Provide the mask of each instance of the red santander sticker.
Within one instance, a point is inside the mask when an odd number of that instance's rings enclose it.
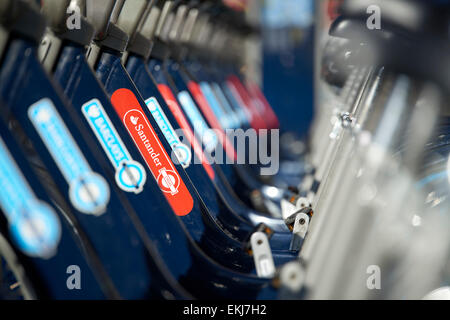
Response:
[[[192,196],[184,183],[168,154],[162,145],[155,132],[144,113],[140,104],[133,92],[127,89],[118,89],[112,96],[111,100],[116,112],[121,119],[146,162],[159,187],[177,216],[183,216],[187,215],[192,211],[194,203]]]

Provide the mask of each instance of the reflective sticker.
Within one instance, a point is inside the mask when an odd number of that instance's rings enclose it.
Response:
[[[246,104],[235,86],[232,81],[227,81],[226,83],[226,87],[230,93],[234,98],[236,100],[242,111],[245,115],[246,122],[250,124],[255,121],[254,118],[253,114],[247,109]]]
[[[9,223],[11,234],[19,248],[26,254],[33,257],[50,258],[56,254],[61,235],[61,227],[60,222],[54,210],[46,203],[37,198],[15,162],[2,139],[0,138],[0,206],[5,216]]]
[[[218,138],[214,131],[210,129],[188,92],[183,91],[178,94],[178,98],[182,106],[188,117],[193,125],[195,132],[200,138],[203,144],[208,152],[214,151],[218,143]]]
[[[217,83],[213,83],[212,86],[222,106],[225,108],[227,116],[229,120],[229,124],[231,129],[236,129],[240,127],[240,123],[238,118],[224,94],[221,88]]]
[[[258,110],[257,111],[258,106],[255,106],[254,102],[252,98],[245,87],[241,82],[236,76],[230,76],[227,81],[229,86],[235,97],[239,101],[240,105],[248,111],[249,115],[249,120],[253,128],[259,132],[260,129],[267,129],[266,119],[260,114]]]
[[[194,203],[193,199],[185,184],[149,122],[139,102],[133,92],[127,89],[118,89],[112,96],[111,100],[115,109],[146,162],[159,187],[177,216],[184,216],[188,214],[192,211]]]
[[[214,180],[215,173],[210,163],[208,162],[206,157],[203,152],[202,145],[198,142],[190,125],[175,97],[170,87],[164,84],[158,84],[157,86],[159,91],[177,122],[181,129],[182,129],[185,136],[190,143],[198,159],[202,159],[201,160],[202,165],[210,178]]]
[[[213,90],[210,85],[206,82],[201,82],[200,85],[201,90],[203,94],[207,100],[214,113],[224,129],[229,129],[231,126],[229,119],[222,108]]]
[[[116,170],[115,179],[118,187],[127,192],[132,192],[137,194],[142,191],[146,181],[146,172],[143,166],[138,162],[133,160],[127,149],[108,116],[102,105],[98,99],[93,99],[82,106],[82,112],[96,136],[106,154]]]
[[[224,129],[218,120],[211,108],[208,102],[204,96],[199,85],[194,81],[188,81],[188,87],[201,111],[204,116],[213,129],[217,130],[219,140],[223,147],[226,153],[229,158],[235,161],[237,160],[237,155],[233,143],[228,138],[225,133]]]
[[[245,124],[249,126],[249,119],[245,109],[240,105],[238,101],[229,87],[227,83],[225,83],[222,88],[227,97],[232,104],[236,107],[236,111],[235,111],[241,125]]]
[[[51,100],[44,98],[30,107],[27,114],[66,180],[69,186],[69,197],[71,202],[78,211],[88,214],[99,215],[104,213],[109,202],[110,192],[109,186],[103,177],[92,171],[84,156],[57,111]]]
[[[174,129],[170,123],[161,107],[156,98],[153,97],[146,100],[146,104],[154,119],[163,133],[168,143],[169,143],[184,169],[185,168],[189,167],[191,160],[192,156],[190,148],[183,144],[180,140]]]

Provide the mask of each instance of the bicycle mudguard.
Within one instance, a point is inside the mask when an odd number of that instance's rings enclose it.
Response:
[[[245,108],[240,96],[228,85],[227,80],[227,75],[231,73],[230,68],[227,64],[223,65],[215,64],[209,64],[209,73],[215,83],[217,83],[221,88],[225,96],[229,102],[234,112],[240,121],[242,128],[246,129],[251,128],[252,113]],[[278,129],[279,127],[274,124],[272,129]],[[276,113],[274,116],[276,117]]]
[[[304,177],[305,172],[304,163],[304,159],[298,157],[286,152],[285,148],[280,148],[279,153],[280,164],[279,165],[279,171],[274,175],[264,177],[262,180],[265,184],[272,185],[280,189],[286,189],[292,186],[298,186]],[[227,84],[225,77],[221,76],[222,73],[226,73],[226,69],[221,72],[214,67],[214,66],[210,66],[209,71],[213,80],[213,84],[221,89],[224,96],[235,111],[236,115],[239,116],[239,112],[241,112],[244,119],[240,122],[244,125],[239,128],[245,130],[249,130],[248,119],[245,112],[238,102],[240,98],[234,96],[233,92]],[[249,84],[248,86],[253,88],[252,98],[256,103],[261,104],[268,103],[259,88],[256,84]],[[273,117],[268,116],[269,127],[267,130],[268,138],[273,134],[273,130],[278,130],[278,134],[281,136],[282,132],[279,128],[279,121],[274,113]],[[253,170],[253,175],[258,176],[260,171],[263,166],[258,165],[255,165],[247,167]],[[273,143],[270,137],[267,141]],[[271,113],[267,111],[264,115]],[[265,102],[261,101],[263,98]]]
[[[0,228],[1,232],[14,250],[21,270],[13,270],[25,279],[21,279],[26,288],[18,288],[25,291],[25,298],[42,299],[97,299],[114,298],[114,294],[109,290],[108,285],[111,281],[104,271],[104,267],[86,241],[76,234],[73,226],[63,212],[55,206],[42,184],[32,170],[26,158],[18,146],[18,141],[14,139],[4,122],[0,120],[0,164],[2,178],[0,180],[2,184],[0,196]],[[78,285],[83,290],[73,290],[69,277],[74,267],[79,269],[83,274]],[[3,114],[8,113],[3,105],[1,109]]]
[[[243,252],[241,243],[227,236],[221,228],[212,219],[209,213],[203,215],[203,210],[207,210],[203,202],[187,176],[180,163],[176,163],[178,159],[171,160],[166,150],[171,150],[161,131],[150,114],[148,108],[122,64],[120,57],[110,52],[103,52],[96,67],[97,75],[103,83],[107,92],[111,95],[112,104],[133,137],[136,144],[145,158],[148,154],[146,161],[166,198],[175,214],[179,216],[196,242],[210,255],[226,266],[249,273],[254,268],[252,258]],[[178,189],[173,192],[164,186],[157,170],[161,167],[168,167]],[[163,157],[156,160],[161,165],[155,165],[155,161],[151,154]],[[144,143],[150,137],[154,138],[146,146],[141,139],[145,135]],[[131,120],[131,116],[135,120],[140,120],[145,122],[134,124]],[[235,250],[223,250],[228,247],[235,248]],[[154,148],[151,153],[146,148]]]
[[[151,59],[149,63],[150,72],[154,77],[160,91],[165,97],[166,103],[168,103],[171,109],[177,109],[175,110],[170,110],[175,114],[179,114],[178,118],[183,118],[178,122],[182,124],[187,121],[169,85],[170,85],[167,79],[161,62],[156,59]],[[254,189],[250,189],[252,191],[259,188],[260,186],[259,182],[254,179],[244,168],[241,168],[241,165],[236,164],[230,167],[236,168],[235,169],[238,173],[238,177],[243,181],[253,183]],[[192,131],[191,127],[187,123],[188,130]],[[248,185],[248,183],[241,184],[237,183],[237,185]],[[231,173],[228,169],[228,177]],[[248,189],[246,192],[249,193]],[[226,167],[225,165],[221,167]],[[194,135],[191,133],[193,137]]]
[[[233,101],[239,101],[241,107],[241,111],[248,116],[248,123],[253,119],[259,123],[252,125],[252,129],[260,133],[264,132],[270,136],[272,134],[270,126],[262,122],[266,114],[257,113],[256,108],[246,107],[246,105],[263,104],[258,101],[253,101],[251,96],[247,92],[244,86],[237,77],[233,78],[233,82],[226,80],[216,80],[211,70],[206,70],[207,67],[193,61],[184,63],[186,67],[181,69],[186,71],[187,75],[194,79],[196,83],[200,82],[199,88],[201,92],[208,102],[217,120],[226,116],[221,115],[219,110],[220,105],[224,105],[223,100],[225,100],[227,106],[232,104],[226,100],[224,91],[221,91],[221,87],[217,83],[222,82],[234,98]],[[259,184],[264,185],[276,187],[281,190],[289,187],[289,183],[283,182],[286,180],[293,180],[294,185],[298,185],[301,178],[294,179],[291,177],[287,178],[280,176],[279,172],[274,175],[261,178],[258,171],[264,166],[260,165],[251,165],[236,166],[236,170],[243,181],[249,181],[248,185],[252,188],[257,188]],[[280,198],[271,200],[278,204]],[[217,94],[213,91],[214,87],[219,93]],[[285,198],[289,197],[288,193],[283,195]],[[191,87],[196,88],[195,83]],[[268,143],[272,139],[267,139]],[[283,166],[282,161],[279,166]],[[225,129],[223,125],[221,129]]]
[[[233,76],[233,68],[221,65],[205,62],[202,66],[212,85],[220,93],[216,96],[221,96],[226,99],[226,103],[233,109],[236,116],[239,119],[241,124],[240,128],[244,130],[251,128],[250,124],[251,114],[246,108],[241,106],[245,105],[244,100],[234,86],[227,80],[233,77],[252,105],[260,107],[254,108],[266,121],[268,125],[264,128],[269,136],[271,135],[273,130],[277,130],[281,136],[283,133],[279,126],[279,121],[277,117],[258,85],[249,81],[248,85],[244,85],[238,76]],[[278,173],[266,178],[262,181],[267,184],[271,184],[279,188],[286,188],[297,185],[301,182],[304,172],[303,159],[289,152],[284,148],[279,149],[280,165],[280,169]],[[261,166],[251,166],[249,168],[254,170],[254,174],[258,177],[258,171]],[[200,68],[198,63],[195,63],[195,70]],[[224,98],[219,101],[224,101]],[[300,161],[299,163],[294,161]]]
[[[209,225],[199,232],[198,224],[204,224],[192,214],[197,210],[206,210],[201,203],[193,200],[194,204],[189,214],[182,216],[174,214],[160,214],[157,218],[173,221],[167,224],[173,229],[178,228],[178,237],[169,238],[170,249],[164,247],[168,241],[157,243],[159,252],[167,251],[172,256],[172,265],[167,265],[177,270],[180,283],[196,296],[202,295],[198,281],[205,285],[204,289],[208,288],[208,292],[220,296],[226,292],[221,289],[227,288],[242,297],[251,296],[270,298],[277,295],[276,291],[270,284],[270,280],[255,277],[234,272],[219,265],[209,257],[214,245],[216,251],[213,256],[220,259],[216,262],[223,262],[224,258],[219,255],[223,248],[216,238],[213,244],[211,237],[217,236],[223,239],[225,234],[214,235],[201,233],[216,229]],[[164,155],[170,147],[160,131],[152,116],[147,114],[146,106],[121,63],[120,57],[106,50],[102,54],[96,68],[97,75],[104,84],[107,92],[112,95],[112,102],[116,112],[126,115],[128,111],[124,112],[122,108],[139,111],[138,115],[147,125],[148,133],[154,132],[154,140],[161,146],[157,152]],[[198,195],[191,185],[181,165],[175,160],[171,165],[176,168],[180,179],[187,183],[186,188],[192,196]],[[250,268],[250,261],[246,266],[242,266],[242,254],[238,253],[238,259],[225,264],[239,263],[234,268]],[[188,274],[181,274],[179,260],[189,262],[182,265],[185,273],[188,269]],[[203,215],[199,218],[204,220],[204,223],[212,223],[210,219],[204,219],[207,215]],[[124,126],[133,130],[125,118]],[[195,226],[197,232],[191,232]],[[162,226],[157,226],[159,233]],[[193,260],[196,264],[191,266]],[[214,285],[219,282],[220,286]],[[143,123],[138,121],[138,125]],[[136,139],[135,143],[140,141]]]
[[[188,87],[190,92],[205,118],[208,122],[209,126],[217,132],[221,142],[226,143],[222,145],[226,154],[228,150],[228,153],[229,160],[235,154],[234,159],[238,159],[233,145],[226,136],[225,132],[211,108],[208,101],[203,94],[197,82],[186,68],[180,64],[179,72],[181,77]],[[257,192],[261,194],[260,190],[267,187],[251,174],[248,171],[247,166],[240,165],[235,163],[234,165],[227,165],[225,160],[221,168],[228,182],[236,189],[237,193],[245,196],[242,199],[247,205],[252,206],[252,192]],[[270,195],[262,194],[269,201],[274,202],[274,205],[279,206],[279,201],[286,195],[285,191],[280,190],[282,194],[278,194],[271,200]],[[155,59],[149,65],[150,71],[152,68],[159,69],[160,65]],[[233,150],[230,155],[229,149]]]
[[[246,130],[252,128],[245,124],[251,122],[252,116],[248,108],[240,107],[246,104],[254,104],[263,105],[258,99],[251,97],[247,90],[237,77],[232,78],[235,82],[230,82],[226,77],[220,76],[218,71],[214,67],[208,66],[204,66],[197,62],[185,62],[186,67],[181,68],[189,75],[186,78],[199,79],[207,79],[201,82],[210,83],[210,87],[215,88],[222,92],[214,96],[210,94],[211,105],[219,103],[225,99],[219,101],[219,97],[225,98],[226,104],[235,106],[239,111],[235,113],[245,118],[243,121],[244,125],[241,129]],[[259,165],[245,166],[244,170],[252,173],[255,180],[255,186],[259,182],[266,185],[270,185],[280,189],[285,189],[291,186],[298,185],[303,177],[302,165],[297,165],[296,171],[299,175],[292,177],[292,169],[293,161],[285,161],[293,158],[285,154],[284,150],[280,150],[279,154],[280,164],[280,169],[277,173],[270,176],[260,177],[259,171],[265,166]],[[273,128],[269,125],[259,125],[259,129],[252,129],[265,134],[271,137]],[[285,166],[289,168],[289,174],[283,174]],[[269,143],[273,140],[267,137],[267,142]],[[225,69],[224,72],[226,74],[230,72]],[[247,176],[246,179],[252,178]],[[233,85],[236,81],[237,85]],[[244,93],[240,94],[241,90]]]
[[[241,217],[255,225],[263,223],[276,231],[270,240],[273,250],[286,248],[283,239],[281,243],[279,241],[287,236],[284,234],[287,230],[285,222],[283,220],[268,217],[262,213],[259,213],[245,206],[228,183],[221,170],[220,165],[214,165],[217,177],[214,181],[214,185],[218,191],[218,194],[222,197],[232,213]],[[178,97],[178,99],[183,107],[191,126],[195,128],[195,123],[204,123],[204,120],[193,100],[178,72],[178,63],[169,63],[167,67],[165,76],[169,84]],[[201,132],[209,128],[205,122],[197,131]],[[159,73],[159,77],[164,81],[164,77]]]
[[[247,208],[237,196],[222,173],[221,166],[218,164],[214,164],[214,168],[217,176],[213,181],[219,195],[225,199],[225,203],[230,207],[231,212],[240,216],[254,225],[261,223],[265,224],[271,228],[276,232],[286,232],[287,230],[286,226],[282,220],[268,217],[265,214],[256,212],[252,209]],[[199,111],[186,86],[179,75],[177,64],[174,63],[169,65],[167,69],[168,72],[165,76],[169,84],[177,96],[189,122],[192,127],[199,128],[195,130],[201,135],[204,135],[209,128]],[[159,77],[164,78],[160,74]],[[207,148],[207,144],[203,147]]]
[[[251,82],[247,84],[246,88],[250,96],[257,105],[258,103],[263,107],[260,108],[262,116],[267,117],[266,121],[268,125],[268,129],[280,129],[280,122],[274,110],[263,93],[260,87],[254,82]]]
[[[74,213],[80,225],[89,238],[113,281],[120,296],[129,299],[147,297],[148,289],[151,285],[151,275],[148,263],[149,255],[133,224],[132,209],[123,207],[126,204],[118,189],[104,180],[114,181],[114,173],[107,166],[106,161],[100,162],[102,158],[95,146],[95,142],[86,135],[87,129],[65,103],[60,92],[48,77],[36,57],[36,44],[16,37],[10,41],[0,73],[0,94],[23,129],[67,201],[74,208]],[[39,90],[33,84],[40,83]]]
[[[145,62],[138,57],[130,55],[127,62],[127,71],[141,94],[149,104],[154,103],[152,117],[156,111],[160,119],[167,120],[163,123],[159,122],[170,131],[164,136],[170,135],[167,142],[173,141],[177,144],[176,140],[180,139],[176,132],[180,128],[179,124],[174,118],[173,114],[168,108],[166,102],[160,94],[156,85],[153,81],[152,75],[148,71],[146,67]],[[226,214],[226,212],[219,212],[220,208],[218,202],[218,195],[214,192],[211,181],[216,179],[214,171],[212,176],[207,174],[207,170],[203,165],[201,166],[194,163],[194,158],[184,168],[211,213],[225,225],[229,226],[228,230],[233,229],[243,221],[236,219],[227,215],[220,219],[219,216]],[[248,226],[243,225],[244,229],[241,229],[241,233],[235,236],[246,238],[251,230]],[[155,120],[158,119],[154,116]]]
[[[287,234],[279,234],[271,240],[272,249],[279,250],[284,250],[289,247],[291,236],[285,224],[280,220],[272,220],[262,218],[252,226],[246,223],[242,218],[238,216],[230,210],[230,205],[223,201],[228,197],[221,194],[226,189],[218,187],[221,180],[216,178],[211,179],[200,165],[192,164],[184,169],[185,170],[214,218],[219,220],[219,224],[224,226],[227,231],[242,241],[244,241],[254,229],[259,224],[263,221],[272,223],[265,224],[269,227],[275,226],[277,231],[282,230]],[[162,123],[161,129],[172,127],[172,131],[180,129],[180,123],[175,120],[171,111],[159,93],[152,76],[148,72],[145,62],[140,57],[129,55],[127,63],[127,70],[137,87],[140,93],[145,97],[147,101],[154,103],[151,99],[155,99],[158,103],[151,115],[157,114],[157,116],[166,118],[166,122]],[[176,139],[174,131],[170,136],[168,142]],[[181,110],[174,110],[181,113]],[[184,116],[182,113],[179,117]]]
[[[162,225],[157,221],[153,218],[165,211],[170,212],[168,208],[164,206],[165,200],[162,196],[158,197],[160,189],[150,181],[151,173],[144,164],[139,153],[115,112],[107,95],[95,74],[88,64],[85,57],[85,48],[77,45],[66,45],[61,52],[59,61],[55,68],[54,79],[60,83],[78,115],[88,124],[91,131],[98,143],[99,148],[104,152],[115,172],[115,182],[122,191],[138,216],[143,228],[147,231],[149,225]],[[149,242],[152,249],[152,257],[151,262],[155,270],[154,274],[160,283],[166,284],[169,288],[163,288],[175,296],[182,297],[186,295],[175,283],[171,275],[166,274],[167,267],[164,263],[164,259],[155,248],[154,243],[167,240],[165,230],[160,226],[159,231],[152,237],[146,232],[145,238],[149,238]]]
[[[235,83],[230,81],[230,79],[226,79],[230,82],[226,82],[229,86],[231,91],[234,95],[236,99],[241,102],[241,107],[250,118],[248,120],[254,130],[258,132],[262,129],[269,129],[266,121],[256,109],[253,104],[250,97],[242,86],[236,86]],[[211,79],[208,75],[203,66],[198,62],[191,61],[185,63],[185,66],[197,81],[199,84],[203,93],[207,99],[214,111],[219,108],[212,107],[216,104],[220,104],[216,97],[208,93],[208,87],[210,87]]]

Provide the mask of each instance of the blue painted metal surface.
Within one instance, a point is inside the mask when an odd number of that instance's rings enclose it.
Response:
[[[67,202],[71,203],[70,192],[70,185],[57,163],[31,121],[29,117],[30,107],[43,99],[50,99],[56,112],[63,121],[60,125],[66,128],[73,138],[80,153],[86,160],[92,170],[109,181],[114,181],[114,172],[107,166],[107,162],[101,154],[95,145],[95,141],[87,135],[88,128],[65,101],[61,92],[48,77],[36,57],[36,45],[21,39],[14,39],[10,44],[0,72],[0,94],[5,103],[10,106],[10,110],[24,130]],[[109,183],[110,193],[107,205],[102,212],[96,212],[96,215],[83,213],[73,207],[74,214],[81,227],[88,237],[105,266],[107,273],[111,277],[120,296],[126,298],[139,298],[146,297],[151,286],[151,276],[148,264],[148,254],[142,241],[137,234],[133,221],[122,195],[113,184]],[[91,184],[87,184],[88,188],[79,194],[86,199],[90,199]],[[50,125],[48,131],[56,139],[56,133]],[[70,154],[66,154],[65,161],[70,161],[75,158]],[[47,114],[43,113],[40,119],[44,121]],[[39,82],[39,87],[34,86]]]

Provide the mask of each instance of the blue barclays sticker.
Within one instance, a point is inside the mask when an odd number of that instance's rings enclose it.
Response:
[[[230,120],[229,118],[225,113],[221,105],[209,83],[205,82],[201,82],[200,85],[201,90],[203,94],[207,100],[213,111],[220,123],[223,128],[223,129],[227,129],[231,128]]]
[[[104,213],[109,202],[110,192],[109,186],[104,178],[98,174],[92,171],[88,163],[62,119],[51,100],[46,97],[31,106],[28,111],[28,116],[39,134],[67,182],[69,186],[69,197],[71,202],[78,211],[88,214],[99,215]]]
[[[213,83],[212,86],[220,102],[225,109],[229,120],[229,125],[231,129],[236,129],[240,127],[240,122],[236,114],[232,108],[220,86],[216,83]]]
[[[245,124],[249,125],[249,121],[248,120],[251,116],[247,114],[244,107],[242,107],[243,103],[242,101],[240,102],[236,99],[235,95],[228,85],[228,84],[223,85],[224,92],[233,105],[237,106],[238,108],[236,112],[236,116],[237,116],[241,125]]]
[[[3,140],[0,137],[0,206],[9,224],[10,232],[17,246],[26,254],[33,257],[38,257],[46,259],[50,258],[56,254],[61,235],[61,227],[60,222],[53,208],[46,203],[38,199],[31,188],[8,150]]]
[[[208,125],[201,114],[190,95],[187,91],[183,91],[178,94],[178,98],[183,108],[191,122],[194,128],[195,133],[201,140],[205,148],[209,152],[214,151],[218,143],[218,139],[215,133]]]
[[[146,182],[146,172],[143,166],[138,162],[133,160],[126,147],[116,130],[102,105],[98,99],[93,99],[82,106],[82,112],[96,136],[104,151],[115,169],[115,179],[118,187],[127,192],[132,192],[137,194],[141,192]]]
[[[154,119],[157,123],[164,136],[179,160],[181,165],[185,168],[189,167],[191,160],[192,156],[190,148],[183,144],[180,140],[177,134],[167,118],[156,98],[152,97],[146,100],[146,104]]]

